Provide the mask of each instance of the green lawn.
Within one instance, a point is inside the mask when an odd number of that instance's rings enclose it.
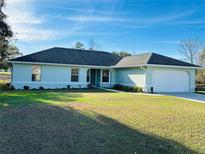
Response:
[[[178,99],[174,97],[137,95],[121,93],[114,93],[97,90],[76,90],[68,91],[26,91],[0,92],[0,153],[13,153],[17,154],[32,153],[66,153],[132,153],[143,153],[147,154],[152,153],[205,153],[205,104],[196,103],[189,101]]]

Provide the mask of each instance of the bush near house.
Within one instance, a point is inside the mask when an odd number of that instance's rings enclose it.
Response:
[[[0,82],[0,91],[3,90],[15,90],[15,87],[10,84],[9,82],[1,81]]]
[[[135,86],[135,87],[128,86],[124,86],[119,84],[116,84],[114,87],[114,89],[119,90],[131,92],[135,92],[138,93],[143,92],[143,89],[140,87]]]
[[[0,90],[9,90],[10,88],[10,84],[9,83],[4,81],[0,81]]]

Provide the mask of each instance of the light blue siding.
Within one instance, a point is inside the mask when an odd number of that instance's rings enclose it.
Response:
[[[119,84],[129,86],[138,86],[144,88],[146,84],[146,78],[145,74],[146,74],[144,69],[140,68],[141,67],[138,67],[134,68],[124,68],[116,69],[115,74],[116,82],[115,80],[116,84]]]
[[[40,65],[41,67],[41,81],[33,81],[31,80],[32,70],[32,65],[30,64],[13,64],[13,74],[12,83],[15,87],[17,89],[23,89],[23,88],[25,85],[31,87],[29,88],[34,88],[38,89],[41,86],[45,88],[66,88],[68,84],[69,85],[74,88],[84,88],[88,86],[89,82],[86,82],[86,76],[87,71],[89,68],[82,67],[78,67],[79,69],[79,82],[71,82],[71,68],[73,67],[63,66],[56,66],[44,65]]]
[[[41,81],[31,81],[32,71],[32,64],[23,64],[13,63],[12,74],[12,83],[16,89],[23,89],[24,86],[29,86],[30,88],[34,88],[38,89],[41,86],[45,88],[66,88],[68,84],[73,88],[85,88],[91,83],[86,81],[87,75],[87,69],[96,69],[96,78],[95,82],[97,82],[97,86],[104,87],[111,87],[116,84],[119,84],[129,86],[138,86],[143,88],[145,92],[149,92],[153,84],[153,72],[159,70],[165,70],[176,71],[176,73],[173,73],[174,76],[177,76],[177,71],[185,71],[189,74],[189,82],[190,92],[193,92],[195,89],[195,68],[184,68],[153,66],[149,66],[142,68],[143,67],[127,68],[96,68],[79,66],[73,67],[79,69],[79,82],[71,82],[71,68],[74,68],[70,66],[47,65],[45,64],[40,65],[41,67]],[[109,82],[103,83],[102,80],[102,69],[109,69],[110,73],[109,74]]]

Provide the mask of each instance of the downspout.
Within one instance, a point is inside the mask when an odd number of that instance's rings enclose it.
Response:
[[[12,85],[13,87],[12,83],[13,85],[13,63],[11,63],[11,79],[10,84],[11,82],[10,87]]]

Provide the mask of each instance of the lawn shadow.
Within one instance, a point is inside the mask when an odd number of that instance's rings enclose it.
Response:
[[[0,96],[0,108],[9,107],[15,107],[28,106],[32,104],[37,104],[41,103],[46,104],[58,102],[64,102],[68,103],[76,101],[77,99],[82,97],[83,96],[79,93],[58,92],[52,91],[15,91],[13,92],[2,92]]]
[[[58,90],[54,89],[56,90],[25,90],[5,91],[0,91],[0,108],[7,107],[11,107],[23,105],[29,105],[35,103],[51,103],[56,101],[58,102],[63,101],[68,103],[70,102],[77,101],[75,100],[82,97],[82,93],[116,93],[114,92],[107,91],[100,89],[70,89],[66,90],[64,89]]]
[[[39,103],[33,105],[15,108],[4,108],[0,110],[0,152],[5,154],[10,153],[20,154],[35,153],[41,154],[52,153],[68,154],[69,153],[118,153],[127,153],[146,153],[144,154],[155,153],[196,153],[196,152],[174,141],[144,133],[129,127],[111,118],[89,111],[80,111],[68,106],[64,107],[55,106],[43,103]]]

